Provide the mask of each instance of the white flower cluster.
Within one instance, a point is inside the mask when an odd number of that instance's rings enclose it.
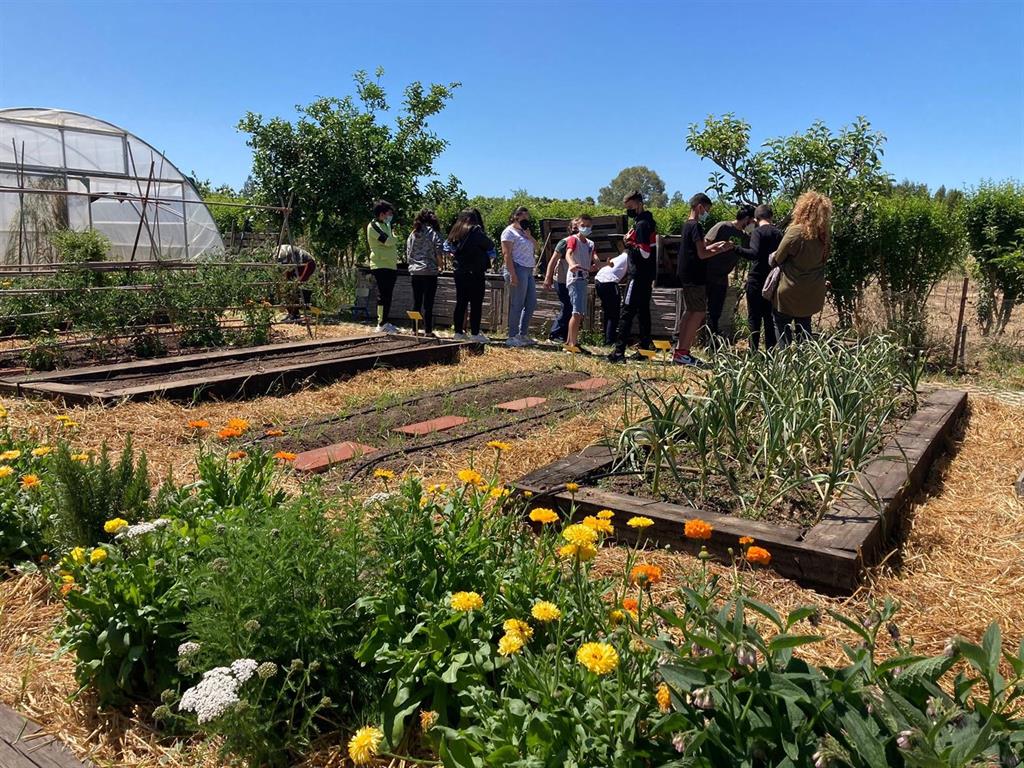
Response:
[[[131,525],[124,529],[117,535],[116,539],[129,541],[165,527],[171,523],[169,519],[159,518],[155,520]]]
[[[389,501],[395,494],[390,492],[378,492],[367,498],[363,503],[364,508],[369,509],[378,504],[383,504]]]
[[[252,677],[259,664],[253,659],[240,659],[233,662],[230,667],[216,667],[204,673],[203,677],[197,685],[185,691],[179,704],[179,710],[196,714],[199,724],[204,724],[219,717],[239,702],[238,694],[240,686]]]
[[[179,645],[177,652],[179,657],[187,657],[193,655],[199,651],[201,646],[197,643],[193,642],[186,642]]]

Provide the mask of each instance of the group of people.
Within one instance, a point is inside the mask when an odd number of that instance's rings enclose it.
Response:
[[[797,200],[785,232],[776,227],[771,206],[740,205],[734,220],[717,223],[705,233],[704,226],[713,202],[701,192],[689,200],[690,214],[683,227],[677,270],[682,302],[673,362],[680,365],[703,365],[691,350],[702,325],[717,335],[732,272],[742,257],[750,262],[745,289],[752,349],[769,348],[811,335],[811,317],[823,309],[826,289],[825,268],[829,250],[831,200],[817,192],[807,192]],[[570,233],[556,245],[543,276],[543,289],[557,291],[561,308],[548,337],[580,353],[580,332],[587,306],[591,277],[602,308],[604,342],[613,347],[609,361],[624,362],[635,321],[641,350],[653,349],[651,304],[658,271],[656,223],[638,191],[625,196],[622,204],[631,223],[621,254],[606,260],[600,259],[592,235],[592,217],[583,212],[572,221]],[[476,208],[463,209],[445,237],[434,212],[425,208],[416,216],[404,250],[412,286],[414,310],[422,315],[426,334],[434,337],[433,308],[439,273],[450,264],[456,290],[454,338],[488,342],[480,329],[486,284],[485,275],[499,259],[494,242],[486,235],[482,216]],[[500,263],[509,289],[508,347],[522,347],[537,344],[528,331],[537,303],[538,242],[533,235],[529,209],[518,207],[499,237]],[[370,249],[370,264],[378,295],[376,331],[394,334],[398,329],[389,321],[398,263],[397,239],[391,224],[395,211],[390,202],[377,201],[366,231]]]

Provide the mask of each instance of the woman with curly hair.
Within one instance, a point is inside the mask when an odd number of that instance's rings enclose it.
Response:
[[[826,263],[830,246],[830,234],[832,202],[827,196],[809,190],[799,197],[794,208],[791,221],[773,257],[773,263],[780,267],[780,278],[773,300],[773,317],[779,345],[784,346],[792,342],[794,322],[798,338],[809,338],[811,334],[811,317],[823,310],[826,291]]]

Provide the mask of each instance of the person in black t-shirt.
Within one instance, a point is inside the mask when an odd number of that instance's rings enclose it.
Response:
[[[715,337],[720,336],[719,325],[727,294],[730,274],[735,267],[743,250],[749,247],[748,227],[752,231],[755,208],[751,205],[743,205],[738,208],[735,220],[720,222],[711,227],[705,236],[706,242],[711,243],[730,241],[736,246],[731,250],[715,256],[709,260],[707,269],[708,323],[711,332]]]
[[[776,335],[772,315],[772,302],[762,296],[762,291],[771,268],[768,257],[777,250],[784,234],[773,223],[773,211],[770,206],[762,204],[756,207],[754,215],[757,225],[751,236],[749,247],[739,249],[741,255],[753,262],[748,274],[745,290],[748,312],[748,322],[750,329],[750,347],[755,351],[759,349],[760,331],[763,324],[765,348],[770,349],[776,345]]]
[[[709,245],[705,242],[702,224],[709,214],[712,203],[707,194],[699,193],[690,199],[690,215],[683,228],[678,271],[682,285],[681,289],[683,310],[680,315],[677,328],[678,340],[672,363],[680,365],[702,365],[701,361],[691,355],[690,348],[704,320],[707,310],[707,263],[713,256],[733,250],[734,245],[730,240]]]
[[[625,351],[631,333],[634,317],[638,321],[641,349],[653,349],[650,306],[657,269],[655,247],[657,234],[655,222],[651,213],[645,210],[641,193],[637,191],[625,196],[623,200],[627,216],[635,222],[624,239],[629,258],[627,274],[629,278],[613,352],[607,357],[612,363],[625,361]]]

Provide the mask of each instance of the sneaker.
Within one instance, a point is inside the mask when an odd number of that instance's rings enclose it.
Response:
[[[468,335],[462,332],[458,332],[453,334],[453,339],[457,341],[465,341],[471,339]]]
[[[436,333],[432,331],[430,331],[423,334],[425,338],[438,338]]]
[[[386,333],[386,329],[384,325],[382,325],[378,324],[373,330],[377,333]]]
[[[618,351],[614,351],[607,356],[607,360],[612,363],[624,363],[626,360],[624,353]]]
[[[386,323],[382,326],[385,333],[392,334],[396,334],[400,333],[399,329],[391,323]]]
[[[707,367],[707,363],[689,354],[674,354],[672,361],[674,365],[698,367],[699,368],[703,368]]]
[[[538,344],[537,339],[527,336],[519,336],[520,341],[522,346],[534,346]]]
[[[514,336],[508,338],[504,344],[508,347],[512,347],[517,348],[526,346],[526,345],[521,338],[522,337]]]
[[[468,340],[478,343],[482,344],[486,344],[490,343],[490,339],[485,335],[481,333],[470,335]]]

